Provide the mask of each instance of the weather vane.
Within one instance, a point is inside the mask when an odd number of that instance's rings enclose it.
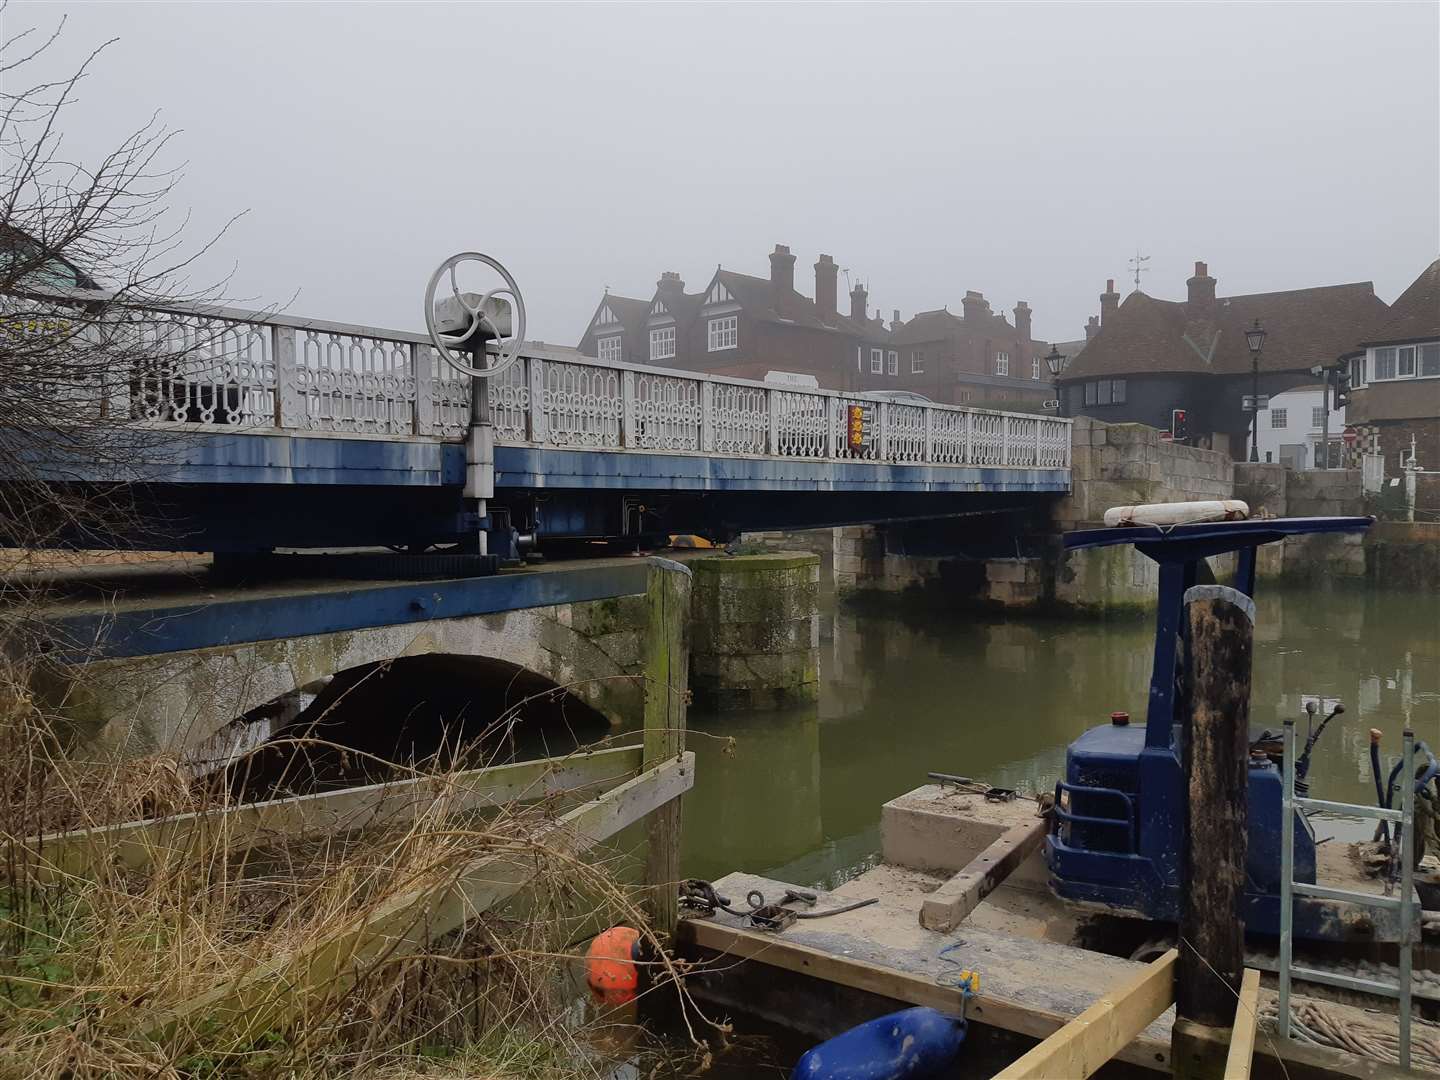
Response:
[[[1137,246],[1137,251],[1135,256],[1129,260],[1129,264],[1132,269],[1135,289],[1138,292],[1140,288],[1141,274],[1148,271],[1148,267],[1144,265],[1150,260],[1150,256],[1146,255],[1141,255]]]

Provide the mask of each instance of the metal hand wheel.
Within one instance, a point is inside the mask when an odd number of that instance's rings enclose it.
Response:
[[[504,372],[519,359],[526,326],[524,302],[515,279],[498,260],[479,252],[462,252],[447,259],[433,272],[426,289],[424,305],[427,331],[437,351],[456,370],[476,378],[489,378]],[[453,299],[468,317],[468,325],[463,333],[445,333],[436,328],[435,291],[442,278],[448,276]],[[456,277],[456,268],[464,262],[478,262],[496,271],[505,280],[505,287],[497,288],[480,295],[461,292]],[[509,337],[502,334],[489,309],[490,300],[497,297],[510,297],[514,316]],[[489,335],[498,342],[505,339],[493,357],[473,347],[485,339],[480,330],[488,326]],[[486,366],[478,367],[468,362],[464,356],[478,353],[488,359]],[[459,355],[451,350],[463,350]]]

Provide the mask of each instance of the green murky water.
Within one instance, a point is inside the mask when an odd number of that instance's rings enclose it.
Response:
[[[926,782],[927,771],[964,774],[1027,792],[1050,789],[1062,772],[1066,743],[1088,727],[1107,722],[1111,710],[1126,709],[1142,723],[1151,663],[1152,627],[1149,622],[1094,622],[861,612],[829,604],[822,614],[822,681],[819,705],[785,712],[711,715],[692,709],[690,745],[698,757],[696,788],[685,800],[683,870],[688,875],[714,878],[739,869],[804,884],[832,884],[864,868],[879,850],[878,819],[882,802]],[[1407,723],[1440,750],[1440,596],[1359,590],[1281,590],[1261,585],[1259,601],[1251,724],[1278,727],[1285,716],[1303,717],[1304,695],[1339,698],[1348,710],[1326,729],[1311,768],[1312,792],[1319,797],[1363,803],[1374,799],[1368,754],[1368,729],[1381,728],[1388,760],[1398,753],[1400,732]]]

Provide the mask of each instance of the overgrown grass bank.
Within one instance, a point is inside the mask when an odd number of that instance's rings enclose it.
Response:
[[[599,1038],[573,978],[576,942],[608,924],[646,925],[635,890],[623,883],[613,854],[597,858],[555,838],[560,799],[456,813],[444,796],[431,796],[402,824],[303,838],[266,836],[262,845],[234,843],[223,827],[204,831],[204,843],[158,845],[122,860],[103,837],[86,843],[83,872],[50,838],[36,845],[33,838],[165,814],[223,812],[229,795],[189,782],[179,760],[165,756],[125,762],[93,760],[57,744],[50,717],[27,691],[26,671],[11,663],[0,678],[0,779],[0,1075],[38,1080],[113,1077],[483,1077],[496,1079],[608,1077],[617,1055],[613,1039]],[[468,919],[462,929],[434,940],[368,951],[355,945],[366,921],[419,893],[442,893],[461,876],[498,859],[534,872],[532,883],[511,901]],[[658,992],[675,993],[672,965],[662,959],[655,967]]]

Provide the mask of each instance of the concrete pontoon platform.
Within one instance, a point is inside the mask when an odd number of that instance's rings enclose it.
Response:
[[[865,1019],[908,1005],[924,1005],[955,1014],[962,1004],[955,981],[965,968],[981,974],[981,990],[965,1011],[1008,1062],[1144,971],[1146,963],[1082,947],[1107,917],[1068,906],[1049,891],[1041,855],[1019,841],[1041,824],[1034,801],[988,802],[980,793],[949,785],[927,785],[884,804],[881,823],[883,862],[830,891],[806,888],[818,896],[816,905],[789,904],[795,911],[816,912],[875,897],[874,905],[824,918],[799,920],[777,933],[754,928],[747,918],[722,912],[682,919],[677,937],[692,957],[710,962],[690,975],[692,995],[728,1011],[753,1014],[823,1040]],[[1414,1076],[1393,1066],[1324,1047],[1263,1036],[1255,1055],[1255,1075],[1380,1078]],[[1106,1067],[1117,1074],[1170,1071],[1173,1006],[1146,1028]],[[795,884],[734,872],[713,884],[736,910],[748,910],[746,895],[758,890],[768,903],[779,902]],[[937,895],[953,897],[967,895],[957,926],[945,932],[927,928],[921,914]],[[1341,1024],[1391,1023],[1394,1018],[1327,1000],[1323,1008]],[[1008,858],[1008,872],[997,886],[988,881],[976,903],[974,884],[977,857],[982,865]],[[1259,1009],[1274,1011],[1275,994],[1262,988]]]
[[[1093,1004],[1098,997],[1142,972],[1144,964],[1065,945],[991,930],[967,922],[951,935],[925,930],[917,918],[923,898],[940,880],[923,872],[882,865],[831,891],[817,890],[816,912],[875,895],[878,904],[826,918],[798,921],[779,933],[755,929],[742,919],[724,912],[681,919],[678,940],[717,973],[713,978],[701,967],[686,980],[697,1000],[793,1026],[818,1039],[829,1037],[858,1020],[912,1004],[954,1013],[960,1009],[961,993],[950,983],[966,968],[981,973],[981,993],[970,1002],[965,1014],[978,1025],[1017,1037],[1015,1057],[1032,1043],[1053,1033]],[[1267,1037],[1257,1046],[1254,1075],[1372,1080],[1397,1080],[1417,1073],[1336,1050]],[[1117,1061],[1168,1075],[1171,1071],[1170,1040],[1174,1016],[1173,1006],[1116,1056]],[[778,901],[793,884],[734,872],[714,883],[716,890],[743,911],[747,892],[758,889],[768,902]],[[858,1014],[822,1005],[837,987],[864,997]],[[1327,1002],[1324,1007],[1339,1019],[1375,1024],[1377,1016],[1359,1008]],[[806,977],[800,990],[782,990],[776,971]],[[748,979],[740,986],[735,960],[748,961]],[[804,1016],[803,994],[814,993],[812,1011],[824,1014]],[[1259,1007],[1273,1006],[1276,995],[1262,989]]]

